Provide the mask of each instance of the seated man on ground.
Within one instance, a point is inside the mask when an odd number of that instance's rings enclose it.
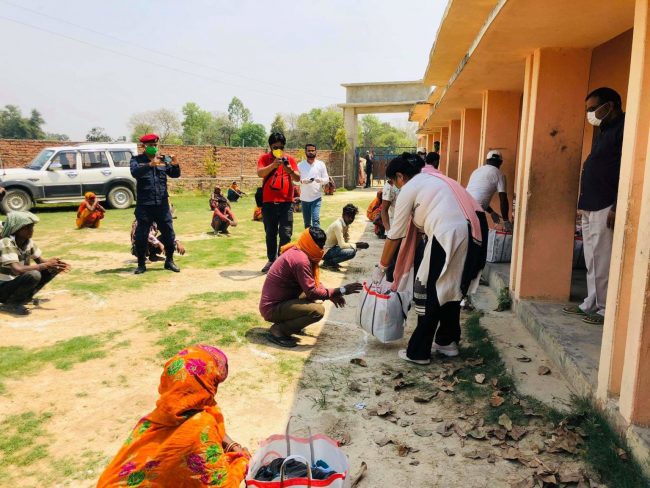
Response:
[[[78,209],[76,223],[77,228],[80,229],[85,227],[92,228],[98,228],[100,225],[100,221],[105,217],[105,210],[98,201],[95,194],[92,192],[86,192],[84,196],[85,200],[80,205]]]
[[[340,269],[340,263],[354,258],[358,249],[367,249],[370,245],[365,242],[349,243],[349,227],[354,221],[359,209],[352,204],[347,204],[343,208],[341,217],[334,222],[327,228],[326,233],[327,239],[325,244],[328,249],[323,258],[323,268],[338,270]]]
[[[358,293],[363,286],[359,283],[351,283],[339,288],[327,289],[320,282],[319,263],[323,256],[323,249],[326,239],[326,234],[321,228],[311,227],[302,232],[297,241],[289,243],[281,248],[281,254],[274,262],[268,272],[262,291],[259,308],[263,319],[273,323],[267,335],[268,341],[283,347],[294,347],[298,344],[292,334],[300,333],[303,328],[322,319],[325,312],[323,304],[315,301],[330,299],[338,308],[345,305],[344,295]]]
[[[239,198],[246,194],[242,191],[241,191],[236,181],[233,181],[227,192],[227,199],[232,202],[237,202]]]
[[[223,413],[214,398],[228,375],[228,361],[226,355],[216,347],[200,344],[181,351],[165,363],[158,390],[159,398],[154,409],[138,421],[120,450],[103,472],[97,483],[97,488],[105,488],[121,486],[195,487],[216,486],[224,488],[238,488],[246,475],[250,458],[248,450],[232,440],[226,432]]]
[[[35,224],[40,220],[37,216],[29,212],[10,212],[3,226],[0,243],[0,300],[4,305],[6,311],[19,315],[26,315],[31,312],[24,305],[33,300],[34,295],[59,273],[70,269],[70,265],[57,258],[44,259],[39,248],[32,240]],[[30,264],[33,259],[36,264]]]
[[[159,232],[155,221],[150,228],[147,240],[147,248],[145,254],[145,258],[152,262],[164,260],[164,246],[158,238]],[[133,220],[131,232],[131,254],[137,257],[137,255],[135,248],[135,235],[137,227],[137,219]],[[180,255],[184,255],[186,251],[184,247],[178,239],[175,239],[176,252]]]
[[[215,235],[221,233],[225,235],[229,235],[228,227],[230,226],[237,227],[237,220],[228,205],[228,201],[222,197],[217,201],[217,207],[214,212],[211,224],[214,231]]]

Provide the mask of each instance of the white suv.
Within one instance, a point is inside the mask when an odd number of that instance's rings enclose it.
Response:
[[[13,168],[0,170],[0,185],[6,189],[6,195],[0,203],[0,209],[4,212],[29,210],[37,203],[81,202],[85,193],[92,190],[101,200],[105,199],[111,207],[121,209],[129,208],[135,200],[136,180],[131,176],[129,167],[132,156],[137,155],[137,145],[130,143],[114,144],[102,143],[44,148],[25,168]]]

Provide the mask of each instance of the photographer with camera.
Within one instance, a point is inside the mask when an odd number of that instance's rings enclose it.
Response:
[[[258,176],[263,178],[262,191],[262,213],[266,236],[267,262],[261,271],[266,274],[278,256],[278,248],[290,242],[293,230],[293,213],[292,209],[294,190],[294,183],[301,180],[295,160],[284,153],[284,149],[286,142],[285,136],[279,132],[275,132],[270,135],[268,140],[270,151],[260,156],[257,171]]]
[[[175,236],[167,186],[167,177],[176,178],[180,177],[181,172],[179,164],[174,155],[162,155],[158,153],[158,147],[159,137],[155,134],[146,134],[139,139],[144,148],[144,152],[132,158],[130,164],[130,172],[137,182],[137,201],[134,213],[137,221],[137,227],[135,235],[135,245],[138,262],[135,274],[143,274],[146,270],[146,256],[148,236],[152,223],[156,223],[161,234],[160,239],[165,248],[165,261],[164,268],[176,272],[181,272],[173,260],[173,256],[175,249]]]

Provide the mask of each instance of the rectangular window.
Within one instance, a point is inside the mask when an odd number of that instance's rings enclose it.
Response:
[[[57,162],[61,163],[61,170],[76,170],[77,168],[76,155],[76,151],[61,151],[53,158],[52,163]]]
[[[89,151],[87,152],[82,152],[82,165],[83,169],[88,169],[105,168],[109,167],[108,159],[104,151]]]
[[[109,151],[115,167],[129,167],[131,158],[132,159],[133,155],[130,151],[126,150],[120,151]]]

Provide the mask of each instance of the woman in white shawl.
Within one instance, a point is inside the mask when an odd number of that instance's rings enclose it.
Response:
[[[373,283],[381,281],[399,246],[399,253],[394,274],[393,289],[412,289],[418,321],[406,350],[399,350],[399,358],[418,364],[429,364],[432,352],[439,352],[447,356],[458,356],[458,342],[460,338],[460,300],[477,287],[480,273],[485,263],[487,232],[487,221],[481,208],[459,183],[447,177],[431,166],[424,167],[422,160],[413,154],[405,153],[390,162],[386,170],[386,178],[392,178],[400,192],[395,204],[395,212],[380,261],[373,274]],[[411,268],[415,268],[415,281],[409,279]]]

